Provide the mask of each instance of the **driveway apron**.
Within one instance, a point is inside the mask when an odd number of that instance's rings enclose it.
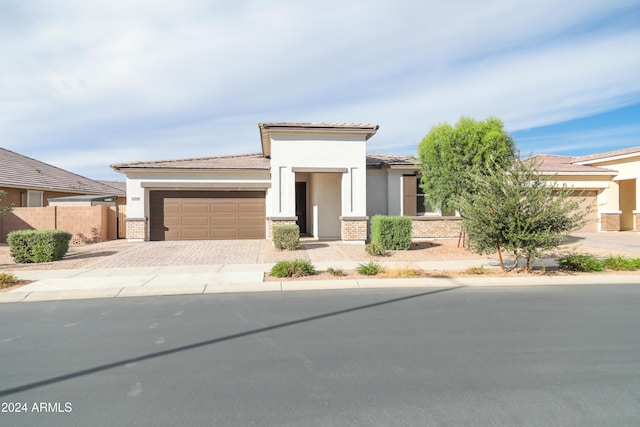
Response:
[[[173,266],[219,264],[259,264],[264,263],[266,240],[223,240],[169,241],[146,242],[126,251],[111,257],[93,265],[94,268],[119,268],[157,266]]]

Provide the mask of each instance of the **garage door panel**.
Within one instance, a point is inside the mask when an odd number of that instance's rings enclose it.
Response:
[[[183,227],[198,226],[202,229],[207,228],[210,224],[210,218],[207,216],[183,216],[182,219],[181,224]]]
[[[211,206],[211,213],[214,214],[227,214],[236,215],[239,211],[238,207],[234,202],[233,204],[229,203],[224,203],[226,204],[215,204]]]
[[[253,191],[248,192],[236,191],[232,192],[218,191],[151,191],[150,196],[150,218],[151,240],[182,240],[205,239],[264,239],[266,234],[265,201],[265,192]]]
[[[240,223],[240,222],[239,218],[235,217],[221,217],[213,218],[213,222],[212,224],[213,228],[222,228],[231,226],[233,227],[237,227]]]

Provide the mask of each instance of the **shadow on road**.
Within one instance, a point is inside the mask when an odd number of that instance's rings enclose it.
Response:
[[[257,334],[284,328],[330,317],[337,316],[358,311],[400,302],[464,288],[466,286],[455,286],[406,296],[363,305],[327,313],[304,318],[256,329],[199,342],[162,351],[143,355],[110,363],[79,371],[2,390],[0,390],[0,397],[6,396],[46,386],[105,371],[130,364],[157,358],[191,350]]]

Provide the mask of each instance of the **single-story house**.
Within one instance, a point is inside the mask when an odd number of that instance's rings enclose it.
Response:
[[[594,206],[590,220],[583,230],[588,231],[614,231],[631,230],[640,231],[640,211],[637,204],[640,199],[640,185],[636,184],[640,177],[640,146],[576,157],[572,156],[544,155],[533,156],[541,162],[540,171],[549,174],[549,179],[555,181],[559,184],[576,189],[576,196],[584,199],[584,204]]]
[[[412,216],[414,238],[457,237],[460,231],[460,218],[425,206],[423,193],[419,185],[419,164],[411,157],[366,153],[366,142],[377,133],[378,126],[369,124],[304,123],[271,122],[258,124],[262,148],[261,153],[254,154],[112,164],[113,169],[126,175],[127,208],[126,235],[129,240],[161,240],[270,238],[273,225],[298,224],[302,233],[317,238],[340,239],[346,242],[363,242],[367,239],[369,218],[375,214]],[[564,180],[578,189],[587,188],[594,202],[615,200],[614,212],[618,210],[616,167],[603,158],[591,159],[571,157],[561,164],[551,162],[551,157],[544,157],[544,166],[553,179]],[[598,204],[597,217],[606,220],[605,231],[610,229],[612,209]],[[590,227],[598,222],[595,215]]]
[[[0,189],[7,194],[1,202],[2,206],[12,205],[16,207],[43,207],[48,205],[48,200],[54,198],[83,195],[102,195],[117,196],[119,205],[125,203],[125,192],[123,188],[110,184],[96,181],[0,147]]]

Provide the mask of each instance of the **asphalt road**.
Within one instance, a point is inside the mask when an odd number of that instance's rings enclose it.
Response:
[[[636,426],[640,424],[640,286],[611,284],[607,286],[580,286],[371,290],[161,297],[12,304],[2,304],[0,314],[0,426],[97,426],[101,425],[168,426],[553,426]]]

